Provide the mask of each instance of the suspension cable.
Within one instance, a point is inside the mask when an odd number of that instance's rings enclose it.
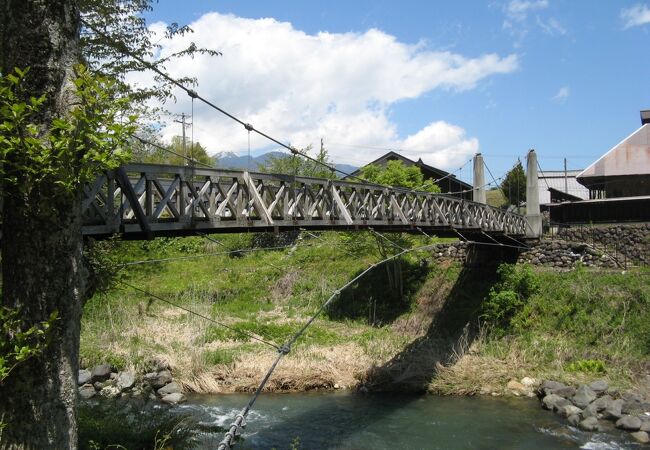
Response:
[[[204,166],[208,168],[214,169],[214,167],[210,165],[194,159],[188,157],[180,154],[172,150],[154,142],[148,140],[137,135],[133,134],[130,136],[144,144],[150,145],[154,147],[174,155],[179,157],[189,162],[200,165]]]
[[[300,330],[293,335],[289,340],[278,349],[278,355],[272,365],[268,370],[248,403],[236,417],[223,439],[218,445],[217,450],[226,450],[230,449],[236,438],[238,430],[244,426],[246,417],[264,388],[278,364],[284,356],[290,353],[291,347],[324,310],[327,309],[334,299],[338,297],[343,291],[373,269],[405,254],[411,252],[424,250],[433,247],[434,244],[404,250],[396,254],[371,265],[341,287],[333,292],[327,300],[319,308],[303,326]]]

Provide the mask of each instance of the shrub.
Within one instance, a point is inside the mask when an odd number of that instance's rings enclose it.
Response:
[[[504,334],[510,331],[513,326],[513,320],[518,312],[524,307],[530,297],[539,291],[540,287],[538,279],[529,266],[518,266],[510,264],[502,264],[498,270],[499,281],[492,287],[484,304],[482,318],[492,326],[495,333]]]
[[[570,372],[598,373],[605,373],[606,371],[604,362],[600,360],[589,359],[585,360],[578,360],[571,363],[565,369]]]

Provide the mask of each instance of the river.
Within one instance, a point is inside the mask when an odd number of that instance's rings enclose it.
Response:
[[[249,417],[248,424],[243,433],[243,443],[236,447],[243,449],[268,449],[287,450],[293,448],[306,449],[358,450],[419,449],[535,450],[580,448],[585,449],[615,449],[642,448],[614,428],[606,433],[584,433],[568,426],[564,420],[549,412],[541,409],[537,400],[478,397],[456,397],[389,395],[385,394],[367,395],[345,392],[332,393],[265,394],[260,397]],[[215,426],[226,427],[250,397],[244,395],[188,396],[188,403],[176,406],[173,410],[190,416],[208,429]],[[221,432],[202,434],[199,448],[214,449],[222,436]],[[292,442],[300,444],[292,447]]]

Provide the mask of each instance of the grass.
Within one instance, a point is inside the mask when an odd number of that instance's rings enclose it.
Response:
[[[385,388],[387,379],[398,380],[401,387],[428,385],[431,392],[468,394],[502,389],[509,379],[527,376],[553,378],[568,381],[604,377],[617,386],[632,386],[648,366],[650,346],[650,273],[646,268],[625,272],[600,272],[583,269],[562,273],[536,269],[532,272],[539,289],[501,315],[493,309],[490,313],[507,321],[507,327],[498,334],[485,323],[485,302],[493,288],[508,288],[493,270],[466,270],[455,264],[422,264],[425,253],[412,253],[396,265],[380,266],[341,294],[331,308],[312,325],[281,364],[269,383],[267,390],[300,390],[332,387],[336,384],[350,387],[379,380]],[[372,263],[381,259],[373,235],[321,233],[321,239],[301,238],[293,250],[248,252],[236,257],[221,254],[132,267],[120,273],[128,282],[196,312],[231,326],[234,332],[118,284],[85,304],[82,326],[81,357],[83,367],[108,362],[120,369],[151,370],[156,359],[170,363],[177,379],[188,391],[207,392],[250,391],[276,356],[275,350],[244,336],[244,332],[281,345],[302,326],[330,294]],[[166,239],[143,242],[106,242],[114,261],[186,257],[251,246],[250,234],[217,236],[222,246],[198,238]],[[405,245],[421,245],[431,242],[422,237],[391,236]],[[502,295],[500,301],[510,301],[512,296]]]

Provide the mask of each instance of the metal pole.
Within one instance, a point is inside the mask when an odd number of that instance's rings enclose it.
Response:
[[[568,193],[568,186],[567,167],[567,160],[568,159],[564,158],[564,169],[565,187],[565,193],[569,194]]]

